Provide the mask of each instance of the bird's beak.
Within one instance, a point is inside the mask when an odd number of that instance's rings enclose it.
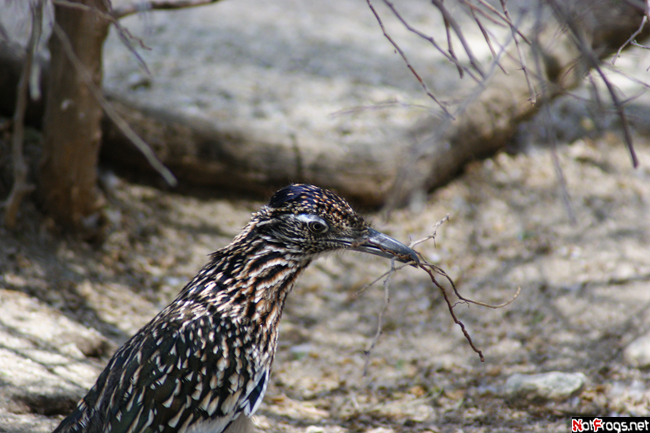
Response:
[[[395,257],[398,261],[405,263],[414,262],[419,265],[419,260],[415,251],[398,241],[382,233],[370,228],[368,235],[361,244],[353,246],[350,249],[387,258],[391,258]]]

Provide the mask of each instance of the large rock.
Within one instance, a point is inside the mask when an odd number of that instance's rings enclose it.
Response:
[[[68,414],[93,383],[102,366],[89,360],[87,356],[100,356],[112,347],[101,334],[68,319],[59,312],[44,305],[39,301],[20,292],[0,289],[0,385],[0,431],[13,433],[50,431],[55,426],[43,416]]]
[[[632,366],[638,368],[645,369],[650,367],[650,334],[647,334],[636,339],[625,348],[623,354],[625,361]]]
[[[124,18],[121,23],[152,49],[139,51],[152,74],[144,73],[133,55],[121,44],[114,29],[105,47],[105,88],[126,117],[180,179],[196,184],[267,193],[294,181],[305,181],[336,189],[351,199],[371,205],[381,204],[394,182],[410,141],[405,134],[432,106],[415,79],[381,33],[376,20],[364,2],[260,2],[245,0],[171,12],[164,11]],[[426,80],[435,92],[449,92],[457,78],[457,70],[418,38],[404,38],[408,32],[385,10],[381,14],[412,60],[418,63]],[[142,158],[114,127],[108,125],[103,158],[142,169],[147,167]],[[410,14],[418,14],[419,24],[434,29],[443,27],[431,5],[409,1]],[[408,108],[408,104],[419,104],[421,108]]]
[[[509,377],[506,382],[503,391],[504,397],[511,403],[517,405],[523,405],[531,403],[542,403],[550,401],[562,401],[578,394],[582,391],[586,381],[586,376],[582,373],[566,373],[556,371],[538,374],[515,374]]]

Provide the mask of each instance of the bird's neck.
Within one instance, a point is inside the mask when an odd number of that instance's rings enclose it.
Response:
[[[200,298],[213,306],[215,313],[229,316],[234,319],[254,322],[268,329],[276,327],[281,316],[285,301],[298,277],[311,261],[313,257],[287,247],[285,242],[258,233],[247,226],[241,234],[234,239],[232,243],[213,254],[211,260],[188,286],[181,296],[185,298],[192,297]]]

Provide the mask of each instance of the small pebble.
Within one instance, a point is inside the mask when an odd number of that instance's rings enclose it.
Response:
[[[301,359],[309,355],[316,355],[317,352],[312,344],[307,343],[303,344],[297,345],[292,346],[289,350],[297,359]]]

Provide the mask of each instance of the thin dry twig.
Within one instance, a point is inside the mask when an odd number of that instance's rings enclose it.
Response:
[[[382,332],[382,323],[384,315],[387,311],[390,300],[390,279],[393,273],[396,271],[395,266],[395,257],[391,261],[391,269],[387,274],[383,282],[384,296],[384,301],[381,309],[378,315],[377,322],[377,327],[375,335],[368,349],[363,352],[366,359],[364,366],[363,377],[367,376],[370,360],[370,356],[377,344]]]
[[[521,289],[519,288],[510,300],[498,305],[493,305],[465,298],[458,292],[452,279],[445,273],[443,269],[435,265],[424,262],[417,266],[428,273],[435,286],[439,288],[447,305],[453,321],[460,327],[463,334],[470,346],[479,356],[481,362],[485,361],[482,351],[476,347],[472,339],[463,322],[458,318],[454,312],[454,308],[459,304],[473,304],[494,309],[502,308],[512,303],[519,296]],[[449,283],[452,287],[454,293],[460,301],[452,304],[445,289],[436,279],[435,274],[443,276]]]
[[[376,19],[384,35],[389,41],[400,55],[406,64],[406,65],[419,82],[426,94],[440,107],[447,117],[453,119],[453,116],[449,112],[443,103],[436,98],[423,80],[415,70],[408,60],[405,54],[399,46],[386,31],[382,21],[371,2],[371,0],[366,0],[369,7]]]
[[[440,47],[432,36],[426,34],[415,28],[407,21],[403,17],[397,10],[393,3],[387,0],[383,0],[386,5],[397,19],[405,26],[405,28],[419,37],[427,41],[449,61],[453,63],[458,67],[461,68],[471,76],[476,82],[480,82],[480,79],[473,74],[472,70],[464,65],[454,56],[453,56],[447,51]]]
[[[492,309],[497,309],[505,307],[513,303],[518,297],[521,292],[521,287],[517,287],[514,295],[508,300],[500,304],[489,304],[474,300],[462,299],[463,302],[468,303],[474,304],[480,306]]]
[[[605,113],[606,109],[604,105],[601,97],[600,92],[590,71],[588,74],[588,80],[590,84],[590,87],[592,98],[595,102],[597,108],[600,113]]]
[[[355,106],[336,111],[329,114],[330,118],[336,118],[342,116],[346,116],[365,111],[374,111],[391,108],[406,108],[412,110],[418,109],[416,110],[430,111],[430,106],[426,105],[409,103],[396,100],[387,100],[387,101],[376,103],[377,104],[367,105]]]
[[[409,244],[409,247],[412,248],[420,244],[429,240],[433,240],[434,244],[434,247],[436,247],[436,237],[438,228],[450,220],[449,214],[448,214],[436,223],[433,228],[432,234],[414,241]]]
[[[570,195],[568,191],[567,183],[557,154],[558,142],[555,134],[551,134],[552,140],[550,153],[552,157],[553,165],[560,188],[561,196],[562,200],[571,224],[575,226],[577,225],[577,220],[572,204]],[[550,124],[550,114],[548,114],[549,119],[548,121]]]
[[[487,31],[482,24],[480,20],[476,15],[474,7],[470,7],[470,12],[477,25],[481,32],[486,42],[495,61],[501,70],[505,75],[510,75],[498,60],[496,52],[493,47],[491,40]]]
[[[435,277],[436,273],[446,278],[448,282],[452,285],[454,292],[458,298],[465,302],[473,303],[468,300],[463,298],[459,295],[451,278],[440,268],[434,265],[426,263],[422,263],[417,266],[428,273],[434,285],[440,289],[449,311],[455,324],[457,324],[461,329],[470,346],[479,356],[482,363],[485,359],[481,350],[476,347],[473,342],[470,335],[462,321],[459,320],[453,311],[456,304],[452,305],[446,291],[438,282]]]
[[[613,85],[602,71],[600,59],[596,55],[591,47],[584,39],[574,19],[564,12],[560,4],[555,0],[549,0],[548,2],[552,7],[557,16],[561,17],[573,35],[574,41],[583,58],[591,68],[595,69],[607,88],[609,94],[613,104],[620,119],[626,145],[631,158],[633,167],[637,168],[639,164],[638,158],[634,149],[630,126],[622,103]]]
[[[571,225],[577,225],[577,219],[574,212],[566,180],[557,153],[558,142],[556,134],[551,131],[549,126],[552,122],[552,118],[549,105],[547,102],[542,108],[545,119],[544,126],[548,136],[551,140],[551,147],[550,152],[554,169],[558,183],[563,204]],[[542,101],[548,101],[549,97],[548,92],[550,84],[542,78],[541,52],[535,47],[540,47],[537,38],[541,24],[539,21],[542,13],[538,13],[536,22],[535,41],[533,45],[533,58],[537,73],[535,76],[540,83]]]
[[[502,308],[509,305],[517,299],[521,291],[519,286],[512,298],[498,305],[494,305],[466,298],[459,293],[453,281],[443,269],[438,266],[427,262],[418,252],[419,260],[418,264],[409,259],[411,258],[406,256],[396,258],[407,263],[395,268],[395,258],[391,260],[391,269],[368,285],[357,292],[357,294],[363,291],[383,278],[384,296],[384,302],[378,316],[377,329],[369,348],[364,353],[367,359],[364,368],[364,376],[366,375],[369,362],[369,358],[381,335],[382,320],[387,309],[390,297],[389,288],[390,280],[393,274],[404,267],[411,266],[424,270],[430,277],[434,285],[439,288],[446,303],[453,321],[459,326],[470,346],[479,356],[481,362],[484,362],[484,356],[481,350],[476,347],[471,337],[464,324],[455,314],[454,309],[458,304],[471,304],[494,309]],[[435,224],[432,234],[412,242],[410,246],[415,246],[431,239],[435,240],[437,230],[441,225],[449,220],[449,214]],[[446,290],[436,279],[436,275],[444,277],[451,286],[454,294],[460,300],[452,304]]]
[[[90,74],[74,52],[71,42],[65,32],[55,23],[53,27],[53,34],[60,39],[67,56],[86,85],[89,90],[99,103],[106,114],[115,124],[120,130],[138,149],[145,157],[149,163],[163,178],[171,186],[177,185],[177,180],[168,168],[164,166],[147,143],[139,137],[135,131],[128,124],[117,112],[113,106],[106,100],[101,91],[94,83]]]
[[[499,27],[508,27],[508,25],[501,21],[508,21],[503,18],[495,9],[494,15],[498,15],[498,19],[493,17],[493,16],[467,0],[456,0],[461,4],[467,7],[474,15],[475,11],[495,25]]]
[[[639,162],[633,145],[633,141],[627,116],[625,112],[624,107],[619,98],[614,87],[603,72],[597,61],[593,61],[593,68],[597,71],[607,88],[618,115],[621,121],[621,125],[623,130],[626,145],[631,158],[632,164],[634,168],[638,168]]]
[[[551,141],[551,145],[550,152],[553,166],[559,186],[563,206],[572,225],[577,225],[577,220],[573,208],[566,180],[557,153],[558,144],[557,139],[557,135],[551,131],[549,126],[552,122],[552,118],[549,105],[547,102],[542,109],[546,120],[544,124],[547,134]],[[548,100],[548,85],[550,84],[542,79],[542,68],[539,49],[533,49],[533,57],[537,71],[537,77],[541,85],[541,90],[542,100]],[[538,20],[535,26],[541,26]],[[535,43],[534,48],[540,45]]]
[[[514,40],[522,71],[523,71],[528,87],[530,96],[529,100],[532,104],[536,104],[536,94],[530,78],[525,57],[523,53],[517,37],[516,25],[510,24],[512,36]],[[504,14],[508,20],[509,23],[513,23],[509,13],[507,6],[507,0],[501,0],[501,3]]]
[[[478,0],[479,3],[488,9],[496,15],[501,19],[508,24],[509,27],[514,28],[517,33],[522,39],[525,42],[530,45],[531,43],[527,36],[519,30],[518,26],[514,25],[508,16],[503,15],[495,8],[489,4],[484,0]]]
[[[10,38],[8,33],[0,21],[0,39],[9,40]]]
[[[18,85],[16,106],[13,121],[12,152],[12,159],[14,175],[14,180],[10,194],[5,203],[5,226],[10,229],[15,228],[17,214],[23,198],[34,190],[35,186],[27,182],[28,168],[23,155],[24,125],[24,118],[27,105],[28,92],[33,63],[41,33],[42,27],[43,4],[41,0],[30,4],[32,11],[32,25],[23,70]]]
[[[461,301],[493,309],[501,308],[510,304],[517,298],[520,292],[520,287],[510,300],[498,305],[494,305],[468,299],[461,296],[454,287],[454,292]],[[420,244],[429,240],[433,240],[435,248],[436,244],[436,237],[438,228],[450,220],[449,214],[448,214],[433,226],[432,234],[414,241],[409,244],[409,247],[412,248]],[[419,255],[423,265],[427,267],[431,267],[435,268],[437,273],[439,271],[446,276],[446,273],[440,268],[427,262],[421,255]],[[411,265],[413,263],[408,263],[403,266]],[[450,281],[453,287],[453,282]]]
[[[469,59],[469,62],[482,78],[485,78],[485,75],[480,66],[478,61],[473,54],[473,53],[469,44],[466,40],[459,25],[454,18],[444,6],[442,0],[431,0],[432,4],[440,11],[444,19],[449,22],[449,24],[458,38],[465,51],[465,52]]]
[[[448,47],[448,52],[451,57],[457,60],[457,58],[454,51],[453,45],[453,41],[451,36],[450,25],[448,20],[444,17],[443,17]],[[462,79],[464,74],[463,75],[463,70],[457,63],[456,66],[459,73],[460,78]]]
[[[137,51],[133,45],[133,41],[137,42],[140,47],[145,49],[149,49],[142,40],[134,36],[124,27],[120,24],[119,19],[120,17],[116,15],[112,8],[112,5],[106,0],[102,0],[106,5],[106,9],[111,12],[104,12],[98,8],[79,3],[66,0],[53,0],[53,4],[62,7],[81,10],[81,11],[93,13],[113,24],[117,31],[119,37],[123,44],[131,53],[136,59],[144,71],[149,75],[151,74],[144,60]]]
[[[650,50],[650,47],[640,44],[634,40],[630,42],[630,45],[632,45],[643,49]]]
[[[390,270],[385,272],[371,282],[363,286],[351,295],[354,299],[364,292],[369,288],[373,286],[378,282],[390,276],[393,272],[401,269],[405,267],[410,266],[409,264],[403,264],[397,267],[392,266]]]
[[[628,44],[630,44],[644,48],[649,49],[646,47],[644,47],[635,42],[636,36],[641,33],[647,21],[647,15],[644,15],[641,23],[639,27],[630,37],[618,50],[617,52],[613,57],[611,64],[615,65],[616,60],[619,58],[622,51]]]
[[[613,67],[607,63],[603,62],[601,64],[602,67],[607,68],[608,71],[615,73],[623,77],[631,82],[640,86],[646,89],[646,90],[650,90],[650,83],[645,82],[629,74],[622,70]],[[647,46],[643,48],[650,49]],[[628,102],[629,98],[628,99],[623,102]],[[631,45],[635,45],[634,41]]]
[[[353,297],[356,297],[375,284],[379,281],[383,279],[384,297],[384,302],[378,315],[377,328],[376,333],[368,349],[364,351],[364,356],[366,357],[366,361],[364,365],[364,371],[363,375],[367,377],[367,373],[371,354],[377,344],[382,332],[382,326],[383,316],[387,310],[390,297],[389,287],[390,279],[395,272],[405,267],[410,265],[410,263],[403,264],[398,267],[395,266],[395,257],[391,261],[391,266],[389,270],[377,278],[354,293]],[[409,247],[413,247],[428,240],[433,239],[435,246],[435,239],[437,230],[441,225],[449,220],[449,215],[447,215],[435,224],[432,231],[432,234],[417,240],[410,243]]]
[[[200,6],[219,2],[221,0],[151,0],[145,1],[139,0],[137,1],[133,0],[130,4],[124,5],[113,9],[113,13],[116,18],[121,18],[136,13],[153,10],[170,10],[177,9]]]

